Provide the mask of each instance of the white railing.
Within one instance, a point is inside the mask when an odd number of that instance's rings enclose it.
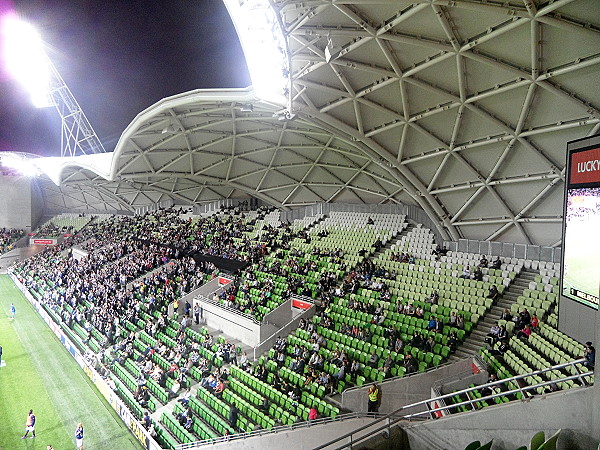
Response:
[[[583,385],[589,385],[594,375],[593,371],[584,372],[580,370],[586,359],[581,359],[561,364],[526,374],[508,378],[439,396],[405,406],[381,418],[375,422],[359,428],[317,447],[312,450],[339,450],[352,447],[363,442],[384,431],[390,432],[393,426],[404,420],[426,419],[435,418],[437,414],[441,414],[453,409],[468,405],[475,409],[474,403],[490,400],[508,395],[519,393],[523,396],[536,394],[538,388],[542,388],[570,380],[578,380]],[[538,375],[555,370],[565,369],[572,368],[569,372],[575,372],[575,374],[558,379],[530,385],[522,386],[519,381],[529,377]],[[472,396],[472,392],[488,388],[498,388],[508,382],[518,387],[484,396],[478,397]],[[445,400],[464,393],[468,400],[458,403],[446,405]],[[405,412],[416,408],[422,409],[421,411],[404,414]],[[382,424],[373,429],[377,423]],[[442,406],[432,407],[437,404]]]

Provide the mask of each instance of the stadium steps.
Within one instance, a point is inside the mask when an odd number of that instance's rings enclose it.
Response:
[[[378,251],[371,255],[369,259],[372,261],[378,260],[380,256],[385,254],[387,250],[391,249],[392,245],[397,245],[402,236],[406,235],[407,229],[411,230],[413,228],[410,224],[408,228],[404,229],[400,232],[390,238],[385,245],[382,246]]]
[[[470,357],[477,353],[481,347],[485,345],[484,340],[490,329],[500,318],[505,308],[510,311],[512,305],[517,302],[517,297],[522,294],[523,290],[528,288],[530,281],[534,281],[534,277],[537,273],[531,270],[523,269],[515,278],[508,288],[507,288],[492,307],[483,317],[473,329],[469,336],[465,341],[449,359],[452,362],[465,358]]]
[[[168,262],[155,268],[149,272],[144,273],[136,278],[127,283],[126,288],[127,290],[132,289],[134,283],[139,282],[137,281],[142,281],[147,278],[158,272],[164,268],[168,268],[170,261],[168,261]]]

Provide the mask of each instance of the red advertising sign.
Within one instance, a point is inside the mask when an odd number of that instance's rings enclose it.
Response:
[[[34,239],[33,242],[33,244],[52,245],[56,242],[52,239]]]
[[[310,308],[312,305],[311,303],[307,302],[294,298],[292,298],[292,306],[297,308],[306,310]]]
[[[218,281],[219,283],[219,285],[225,285],[231,283],[232,280],[224,277],[219,277]]]
[[[571,159],[569,184],[595,183],[600,182],[600,147],[594,149],[572,153]]]

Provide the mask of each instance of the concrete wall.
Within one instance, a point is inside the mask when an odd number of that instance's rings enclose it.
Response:
[[[31,219],[30,223],[31,225],[31,229],[37,228],[42,222],[42,218],[45,213],[45,200],[43,192],[37,179],[32,179],[31,184]]]
[[[89,255],[89,252],[75,245],[72,249],[72,257],[77,260],[83,259]]]
[[[559,306],[559,324],[558,329],[580,342],[585,342],[590,341],[598,343],[598,336],[596,332],[600,322],[598,311],[561,295]]]
[[[309,309],[297,315],[289,322],[277,330],[275,334],[272,334],[263,338],[258,346],[254,350],[254,359],[258,359],[262,354],[270,349],[274,344],[278,336],[285,336],[289,334],[297,328],[299,321],[303,318],[306,320],[310,320],[315,313],[316,308],[312,305]],[[288,301],[283,304],[291,303],[291,301]]]
[[[431,391],[433,384],[443,379],[461,376],[468,376],[472,374],[472,359],[465,359],[455,363],[442,366],[437,369],[423,373],[384,382],[380,384],[381,396],[380,413],[390,413],[404,406],[431,398]],[[363,387],[345,390],[342,395],[342,403],[343,407],[353,411],[367,411],[368,402],[367,391],[369,384]]]
[[[279,327],[281,327],[288,323],[292,318],[291,300],[287,300],[276,308],[264,316],[263,321],[266,322],[271,323]]]
[[[194,300],[199,303],[203,309],[203,316],[204,320],[208,326],[218,329],[229,335],[238,339],[247,345],[254,347],[261,342],[261,326],[250,319],[243,316],[227,310],[215,304],[203,301]]]
[[[32,224],[32,212],[31,191],[32,181],[30,178],[22,176],[0,176],[0,227],[19,228],[23,228],[30,232]]]
[[[273,449],[302,450],[314,448],[338,437],[346,434],[356,429],[373,422],[373,419],[363,418],[356,418],[347,420],[332,422],[321,425],[313,425],[309,427],[303,427],[286,431],[280,431],[276,433],[268,433],[255,437],[250,437],[212,445],[211,448],[222,449],[240,449],[249,450],[254,449],[258,450]],[[365,432],[369,431],[368,427]]]
[[[493,449],[514,449],[523,445],[529,446],[530,439],[537,431],[545,431],[547,438],[559,429],[563,430],[558,442],[558,449],[580,450],[597,448],[598,440],[592,435],[599,427],[599,422],[594,422],[590,412],[593,400],[591,392],[594,388],[587,387],[536,397],[527,401],[516,401],[483,409],[479,411],[459,414],[435,420],[405,426],[410,442],[411,450],[456,449],[463,448],[475,439],[484,443],[494,439]]]

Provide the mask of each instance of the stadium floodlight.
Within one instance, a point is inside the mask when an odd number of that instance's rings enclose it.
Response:
[[[32,25],[20,19],[11,13],[2,18],[2,31],[4,46],[4,54],[7,71],[18,80],[28,92],[35,107],[39,108],[53,106],[49,91],[50,70],[48,58],[43,49],[41,37]]]
[[[71,156],[101,153],[105,152],[104,147],[77,101],[44,50],[42,40],[34,27],[18,18],[15,14],[10,13],[2,17],[0,24],[4,46],[4,54],[8,71],[23,84],[30,94],[35,106],[39,107],[54,106],[61,118],[61,156]]]
[[[12,152],[5,152],[0,155],[0,162],[3,167],[12,169],[14,171],[26,176],[31,177],[37,176],[41,174],[41,172],[35,164],[33,159],[28,158],[26,155],[18,153]]]
[[[269,0],[224,0],[236,28],[245,55],[248,68],[256,95],[263,100],[290,107],[291,90],[290,79],[290,65],[287,42],[276,12]]]

